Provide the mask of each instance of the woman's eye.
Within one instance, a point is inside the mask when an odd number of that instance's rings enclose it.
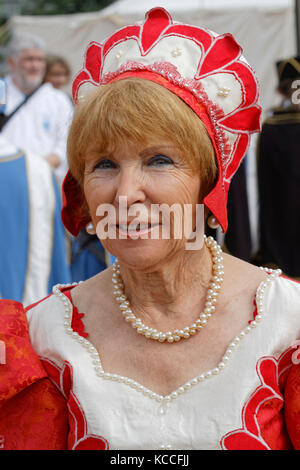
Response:
[[[147,165],[156,165],[158,166],[169,165],[173,164],[173,160],[170,158],[166,156],[162,155],[157,155],[153,157],[147,162]]]
[[[109,169],[116,168],[116,164],[111,160],[107,159],[102,159],[95,165],[94,170],[97,169]]]

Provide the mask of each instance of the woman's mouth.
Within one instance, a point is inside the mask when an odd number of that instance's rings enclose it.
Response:
[[[132,223],[128,224],[116,224],[116,229],[119,234],[119,235],[124,236],[127,238],[138,238],[142,236],[142,235],[146,235],[152,232],[155,228],[159,227],[160,224],[158,223],[153,224],[149,223]]]

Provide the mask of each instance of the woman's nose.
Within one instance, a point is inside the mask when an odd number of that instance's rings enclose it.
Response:
[[[115,201],[118,205],[120,202],[120,196],[122,199],[122,204],[126,200],[128,208],[129,207],[134,204],[138,203],[142,203],[146,201],[146,196],[144,186],[144,179],[139,170],[135,168],[129,167],[131,168],[121,169],[119,178],[117,190],[116,189]]]

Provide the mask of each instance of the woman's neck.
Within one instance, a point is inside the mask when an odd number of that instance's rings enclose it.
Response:
[[[188,319],[189,310],[194,308],[201,309],[204,305],[208,287],[211,280],[212,272],[212,262],[211,255],[208,248],[204,245],[203,249],[196,252],[187,251],[156,267],[150,272],[145,273],[120,266],[121,276],[123,280],[127,297],[135,314],[144,321],[151,321],[153,328],[156,321],[160,323],[165,319]]]

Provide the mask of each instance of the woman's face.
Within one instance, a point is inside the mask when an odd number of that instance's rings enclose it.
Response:
[[[55,88],[60,89],[64,88],[67,84],[69,80],[69,76],[67,71],[65,67],[61,64],[60,63],[56,63],[51,66],[51,67],[45,77],[45,81],[50,82],[53,86]]]
[[[200,202],[200,176],[191,170],[180,151],[169,141],[153,141],[143,145],[126,142],[120,142],[113,153],[100,155],[96,148],[90,147],[87,152],[85,163],[84,186],[84,192],[92,220],[103,246],[123,263],[130,267],[146,269],[157,265],[169,259],[181,250],[185,249],[186,238],[174,234],[175,220],[180,225],[183,221],[183,209],[185,204],[189,204],[193,215],[193,227],[195,216],[196,204]],[[170,206],[178,210],[176,218],[168,218]],[[99,234],[100,230],[107,232],[109,227],[110,237],[105,239]],[[170,219],[170,229],[167,228]],[[109,211],[110,217],[104,209]],[[184,235],[184,226],[181,231]]]

